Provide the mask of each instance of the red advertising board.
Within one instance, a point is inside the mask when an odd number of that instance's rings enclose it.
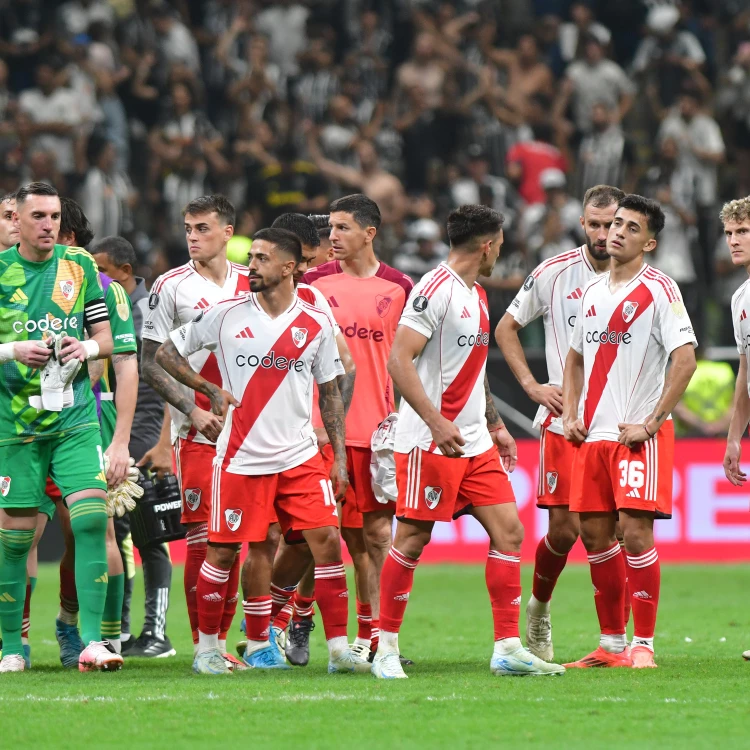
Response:
[[[722,466],[725,443],[720,440],[686,439],[677,441],[675,452],[673,518],[656,522],[656,542],[661,561],[691,563],[750,561],[750,488],[735,488],[725,478]],[[535,499],[538,465],[538,441],[522,440],[518,444],[519,462],[512,479],[521,518],[525,528],[525,539],[522,550],[524,563],[533,561],[536,544],[546,531],[547,512],[536,508]],[[483,562],[487,553],[487,537],[480,525],[469,515],[453,523],[437,523],[433,532],[432,540],[423,556],[423,561],[462,562]],[[177,563],[184,560],[185,542],[171,544],[173,558]],[[583,546],[578,542],[571,556],[571,560],[585,561]],[[750,445],[746,450],[746,460],[750,463]]]

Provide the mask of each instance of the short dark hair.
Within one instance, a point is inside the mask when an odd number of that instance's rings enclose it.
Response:
[[[236,214],[234,205],[224,195],[218,194],[212,194],[199,197],[192,200],[186,205],[183,211],[183,216],[188,214],[197,215],[216,213],[220,219],[227,225],[235,226]]]
[[[272,224],[272,228],[278,228],[287,230],[295,234],[303,245],[317,248],[320,244],[320,237],[313,221],[305,215],[298,213],[285,213],[276,218]]]
[[[61,207],[60,235],[71,234],[75,235],[75,242],[77,246],[84,247],[88,246],[94,238],[95,233],[81,206],[73,199],[66,197],[60,197]]]
[[[583,200],[583,207],[590,205],[596,208],[605,208],[620,201],[625,197],[625,192],[616,187],[602,184],[589,188],[585,193]]]
[[[320,242],[324,239],[329,239],[331,230],[329,222],[330,218],[329,214],[312,214],[308,216],[313,222],[316,228]]]
[[[381,226],[381,214],[377,203],[365,195],[360,193],[342,197],[333,201],[330,205],[329,209],[330,213],[337,212],[342,212],[351,214],[356,222],[362,229],[371,226],[377,229]]]
[[[27,197],[32,195],[51,196],[59,196],[58,192],[53,186],[43,182],[32,182],[23,186],[16,191],[16,201],[19,206],[24,203]]]
[[[261,229],[252,236],[253,243],[257,240],[263,240],[275,245],[277,249],[292,256],[297,264],[302,261],[302,245],[300,240],[296,234],[286,229],[273,227]]]
[[[647,228],[655,239],[663,229],[665,222],[665,216],[661,208],[660,204],[656,201],[637,194],[630,194],[624,196],[618,203],[618,208],[622,208],[633,211],[642,215],[647,219]]]
[[[504,221],[504,215],[486,206],[471,204],[461,206],[450,213],[447,220],[447,234],[452,248],[463,247],[480,238],[497,234],[502,228]]]
[[[119,236],[109,236],[101,239],[94,243],[90,251],[92,255],[103,253],[107,255],[111,262],[117,267],[121,267],[128,263],[134,269],[137,262],[137,257],[134,249],[131,243],[123,237]]]
[[[13,201],[15,201],[17,197],[17,190],[15,190],[4,195],[0,200],[0,202]]]

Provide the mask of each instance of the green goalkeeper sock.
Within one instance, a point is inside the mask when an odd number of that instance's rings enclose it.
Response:
[[[31,591],[32,597],[35,590],[37,582],[37,577],[33,577],[29,576],[29,581],[31,589]]]
[[[81,637],[86,646],[93,641],[102,641],[102,619],[108,587],[106,544],[107,513],[104,498],[85,498],[73,503],[70,508],[70,516],[71,526],[75,540],[75,579],[78,596]]]
[[[121,622],[124,593],[125,575],[123,573],[116,575],[110,575],[107,588],[107,592],[102,623],[102,635],[105,639],[112,640],[120,639],[121,635]]]
[[[0,629],[3,639],[3,654],[23,655],[22,634],[23,611],[26,591],[26,562],[35,534],[34,530],[16,530],[0,529]]]

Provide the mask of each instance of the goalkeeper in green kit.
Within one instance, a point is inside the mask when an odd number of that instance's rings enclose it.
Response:
[[[69,509],[76,548],[75,576],[80,608],[80,626],[85,648],[79,658],[80,671],[113,670],[121,668],[123,659],[102,641],[101,627],[108,582],[105,537],[107,525],[106,482],[96,406],[84,361],[109,357],[114,349],[108,313],[94,260],[85,250],[55,244],[60,228],[60,201],[56,189],[44,183],[32,183],[17,191],[14,219],[20,234],[19,244],[0,255],[0,628],[4,640],[0,672],[24,671],[21,631],[26,579],[26,560],[34,535],[38,509],[48,475],[58,486]]]

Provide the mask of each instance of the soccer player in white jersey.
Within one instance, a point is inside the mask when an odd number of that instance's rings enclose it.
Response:
[[[187,556],[184,571],[184,588],[195,649],[198,641],[198,609],[196,593],[199,572],[206,556],[207,533],[211,496],[211,481],[216,440],[223,426],[222,418],[212,413],[209,399],[175,382],[155,361],[155,354],[160,345],[167,341],[172,331],[189,322],[198,314],[212,305],[249,289],[246,267],[228,262],[226,254],[227,243],[233,235],[235,212],[233,205],[223,195],[208,195],[193,199],[184,210],[185,231],[190,261],[158,278],[154,284],[149,299],[149,312],[143,326],[142,376],[171,406],[171,440],[183,504],[182,522],[187,528]],[[241,663],[226,652],[226,635],[231,625],[238,601],[239,565],[238,560],[231,572],[220,636],[222,651],[233,668],[242,668]],[[201,350],[190,357],[191,366],[214,385],[221,385],[221,378],[214,353]]]
[[[653,642],[660,588],[660,571],[653,533],[654,518],[671,516],[674,433],[670,412],[679,401],[696,367],[694,347],[698,344],[675,281],[647,264],[644,256],[656,248],[658,235],[664,226],[664,214],[657,202],[633,194],[620,200],[606,243],[612,261],[608,272],[590,281],[583,291],[563,375],[563,424],[566,438],[577,446],[573,462],[569,509],[580,514],[581,537],[587,551],[601,636],[599,648],[568,667],[655,667]],[[626,568],[634,623],[632,650],[627,647],[624,611]],[[625,559],[615,535],[615,514],[618,510],[624,539]],[[671,358],[671,366],[665,380],[666,364]]]
[[[436,521],[449,522],[460,514],[471,513],[486,530],[491,540],[485,575],[493,614],[495,645],[491,661],[492,674],[501,675],[563,673],[564,668],[544,662],[522,647],[518,627],[521,598],[520,571],[520,550],[523,534],[509,477],[517,459],[515,442],[494,407],[486,377],[486,363],[490,334],[486,292],[476,282],[478,277],[490,274],[503,244],[502,215],[485,206],[465,205],[451,213],[446,224],[451,246],[449,257],[415,286],[402,313],[387,367],[402,397],[395,446],[398,493],[396,535],[381,574],[380,641],[371,669],[376,678],[406,678],[399,657],[398,636],[413,583],[414,572]]]
[[[329,647],[329,672],[369,671],[368,661],[350,650],[347,638],[348,593],[342,559],[336,502],[349,486],[346,465],[343,404],[336,380],[343,372],[336,344],[333,321],[327,313],[301,300],[294,290],[293,273],[302,258],[300,239],[287,230],[270,228],[255,233],[250,254],[249,276],[251,291],[200,312],[192,322],[173,332],[157,353],[157,361],[176,379],[210,399],[214,413],[226,418],[218,443],[214,467],[207,555],[197,583],[199,647],[192,669],[203,674],[225,674],[228,670],[218,646],[218,633],[229,576],[242,544],[247,541],[254,553],[269,554],[265,565],[254,571],[243,592],[248,641],[243,661],[255,668],[289,668],[270,628],[271,604],[270,579],[273,556],[266,543],[269,527],[278,519],[286,539],[305,538],[314,556],[316,593]],[[320,410],[335,456],[330,478],[326,475],[311,422],[313,380],[318,384]],[[208,381],[192,368],[186,357],[207,349],[215,354],[222,379],[222,388]]]
[[[568,510],[573,447],[564,437],[562,426],[562,374],[582,291],[590,279],[609,268],[610,258],[606,246],[607,236],[617,208],[617,203],[625,194],[615,186],[599,185],[589,189],[584,196],[581,222],[586,238],[584,246],[557,255],[540,264],[527,279],[496,328],[496,340],[511,370],[529,397],[539,405],[534,425],[540,428],[540,456],[537,496],[537,507],[549,509],[548,533],[540,541],[536,550],[532,594],[526,608],[526,635],[528,650],[548,662],[554,657],[550,615],[550,603],[556,583],[566,564],[568,555],[579,536],[578,516]],[[548,383],[539,384],[529,367],[517,332],[539,316],[543,316]]]
[[[739,354],[739,367],[723,466],[728,480],[735,486],[743,486],[748,478],[739,465],[741,457],[741,441],[747,430],[750,419],[750,381],[748,377],[747,355],[750,344],[750,278],[740,286],[732,297],[731,310],[735,338]],[[726,239],[734,265],[743,266],[750,275],[750,196],[726,203],[722,208],[720,216],[723,224]],[[750,649],[743,653],[744,660],[750,660]]]

